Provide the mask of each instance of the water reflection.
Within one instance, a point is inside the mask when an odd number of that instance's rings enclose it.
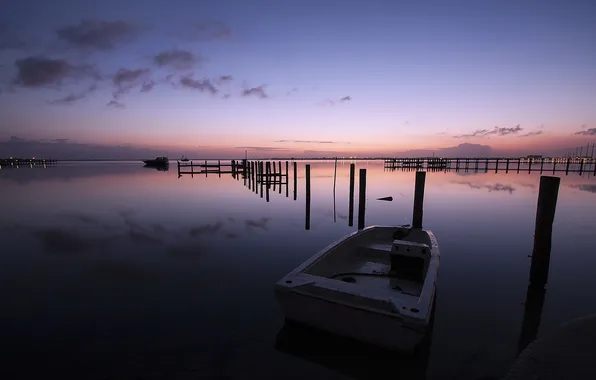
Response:
[[[14,353],[19,360],[32,360],[61,348],[62,357],[69,357],[82,340],[88,347],[103,347],[102,362],[109,362],[125,349],[140,354],[146,348],[160,358],[164,345],[182,350],[209,352],[215,343],[228,356],[254,351],[254,362],[266,367],[281,355],[270,346],[277,338],[279,351],[293,352],[283,371],[292,372],[306,366],[304,356],[322,362],[327,359],[312,343],[320,340],[305,333],[279,333],[284,319],[272,293],[274,282],[331,242],[354,230],[354,202],[359,196],[350,162],[338,161],[334,195],[334,162],[312,161],[311,166],[309,227],[306,231],[306,162],[289,163],[289,184],[269,190],[269,203],[265,198],[265,184],[250,175],[245,182],[229,174],[185,175],[177,180],[177,171],[159,172],[142,168],[140,163],[103,163],[61,164],[53,168],[1,170],[0,225],[0,296],[4,301],[0,322],[1,350]],[[548,293],[542,299],[528,295],[527,284],[540,173],[513,170],[508,173],[432,172],[426,177],[424,224],[437,235],[442,254],[436,317],[428,363],[402,363],[401,359],[378,365],[395,374],[412,364],[414,376],[425,371],[428,379],[466,379],[504,375],[523,342],[577,316],[596,312],[596,304],[588,298],[577,299],[577,289],[595,288],[593,247],[596,243],[596,205],[593,201],[594,177],[575,175],[563,176],[554,228]],[[366,224],[411,224],[415,172],[385,171],[382,162],[354,162],[354,170],[367,169]],[[350,361],[322,364],[355,377],[362,376],[360,369],[348,369],[358,351],[336,341],[327,346]],[[372,354],[361,353],[362,360],[371,363]],[[531,305],[542,305],[542,318],[536,323],[539,308]],[[391,195],[393,202],[375,201]],[[91,359],[81,356],[81,367]],[[284,339],[294,343],[282,349]],[[368,368],[376,372],[376,363]]]
[[[361,343],[345,337],[341,337],[300,324],[286,320],[276,337],[275,349],[285,353],[320,365],[355,379],[367,379],[384,378],[393,374],[400,378],[411,380],[426,379],[426,375],[432,340],[432,323],[427,337],[415,353],[400,353]]]

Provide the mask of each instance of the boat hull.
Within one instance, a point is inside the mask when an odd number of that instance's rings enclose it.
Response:
[[[391,350],[409,352],[414,351],[422,342],[426,336],[427,332],[426,326],[410,323],[402,318],[346,305],[318,298],[314,298],[291,291],[285,291],[281,288],[276,288],[276,297],[284,312],[285,316],[288,320],[330,332],[337,335],[352,338],[361,342],[385,348]]]
[[[397,351],[414,351],[424,340],[427,334],[433,309],[439,265],[439,252],[436,240],[431,232],[422,230],[414,230],[413,235],[425,238],[422,250],[428,258],[425,278],[417,295],[394,291],[377,283],[348,283],[322,274],[321,268],[334,260],[334,255],[341,258],[334,263],[342,261],[339,251],[361,246],[368,236],[383,236],[397,230],[407,230],[402,227],[371,226],[363,230],[357,231],[329,245],[278,281],[275,288],[276,297],[287,319],[296,322],[366,343]],[[380,264],[366,262],[362,268],[378,268]],[[397,239],[397,244],[407,242]],[[372,255],[363,260],[372,260]],[[408,243],[416,244],[413,240]]]

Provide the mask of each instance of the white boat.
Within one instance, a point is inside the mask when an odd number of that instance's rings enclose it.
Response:
[[[436,288],[440,256],[437,241],[432,232],[420,229],[412,229],[407,226],[371,226],[348,235],[326,247],[277,282],[275,292],[287,319],[367,343],[394,350],[413,351],[425,337],[431,317]]]

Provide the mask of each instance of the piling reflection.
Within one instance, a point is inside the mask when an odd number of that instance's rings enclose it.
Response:
[[[276,338],[275,349],[286,354],[317,364],[355,379],[369,379],[384,378],[392,374],[399,378],[411,380],[420,380],[425,379],[428,366],[433,334],[434,320],[434,304],[433,312],[426,337],[415,352],[409,353],[396,352],[356,341],[350,338],[342,337],[288,320],[286,320],[283,327],[278,333]]]

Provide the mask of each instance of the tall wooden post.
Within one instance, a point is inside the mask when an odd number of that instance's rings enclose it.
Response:
[[[305,171],[306,195],[306,199],[305,222],[305,228],[306,230],[310,230],[310,218],[311,194],[310,171],[310,164],[306,164],[305,167]]]
[[[349,193],[349,218],[348,223],[351,228],[353,226],[354,212],[354,196],[355,168],[355,164],[351,162],[350,166]]]
[[[297,163],[295,160],[293,163],[293,172],[294,190],[294,200],[297,200]]]
[[[422,228],[423,214],[424,193],[425,187],[426,172],[416,172],[415,186],[414,203],[412,228]]]
[[[366,198],[366,169],[360,169],[359,174],[359,202],[358,225],[358,230],[363,229],[365,225],[365,220]]]
[[[542,176],[540,180],[534,239],[534,243],[530,276],[530,283],[534,286],[543,287],[547,283],[552,239],[552,228],[554,220],[560,182],[560,177]]]
[[[289,169],[289,163],[290,162],[286,161],[286,172],[285,176],[286,180],[285,182],[286,188],[286,198],[290,197],[289,196],[289,183],[288,179]]]

